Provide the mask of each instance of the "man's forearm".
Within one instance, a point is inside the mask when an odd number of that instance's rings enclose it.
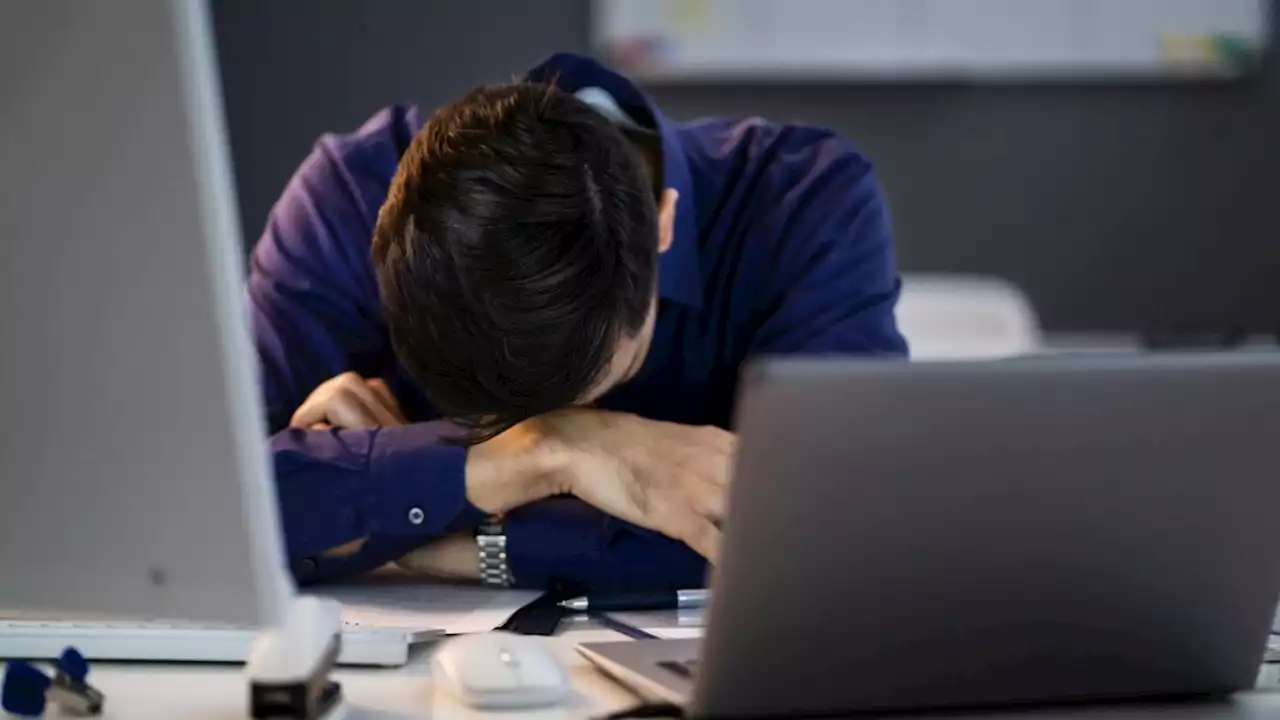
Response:
[[[508,557],[516,583],[523,587],[545,587],[558,579],[594,587],[665,585],[675,582],[697,582],[705,565],[698,557],[713,558],[719,543],[718,522],[737,438],[715,427],[690,427],[644,419],[633,415],[583,409],[572,409],[539,416],[468,450],[465,460],[466,497],[472,506],[489,515],[506,518]],[[436,540],[405,556],[400,565],[429,576],[474,580],[479,574],[479,553],[475,539],[464,535]],[[615,554],[610,541],[619,529],[641,542],[620,543]],[[636,569],[645,563],[658,563],[655,574]]]
[[[562,472],[565,461],[562,453],[531,431],[520,428],[469,449],[463,464],[463,479],[467,500],[475,507],[490,515],[498,515],[557,492],[558,483],[557,474]],[[475,580],[479,578],[478,549],[476,541],[470,533],[464,533],[436,539],[397,560],[401,567],[414,572],[449,580]],[[316,553],[319,558],[328,559],[352,558],[363,550],[370,537],[364,536]],[[328,449],[327,441],[334,438],[331,432],[304,431],[296,429],[288,433],[299,440],[308,438]],[[448,480],[444,478],[418,478],[416,482]],[[413,426],[403,426],[395,432],[409,432]],[[445,452],[457,452],[457,448],[441,448]],[[357,463],[346,462],[342,466],[343,470]],[[387,432],[383,431],[361,430],[341,432]]]
[[[359,574],[391,561],[432,538],[463,531],[484,521],[484,514],[468,504],[464,494],[463,451],[437,442],[443,428],[429,424],[393,428],[325,431],[294,429],[284,430],[271,438],[278,499],[289,562],[300,583],[323,581]]]
[[[509,561],[517,588],[546,589],[557,581],[565,581],[591,592],[634,591],[701,586],[707,569],[705,560],[683,543],[608,516],[575,498],[557,497],[526,505],[512,512],[507,518]],[[479,555],[476,541],[471,535],[458,535],[437,540],[404,556],[398,563],[401,567],[427,578],[455,581],[476,581],[479,576]]]
[[[480,577],[478,543],[472,534],[459,534],[436,540],[408,554],[396,561],[397,565],[408,571],[440,579],[455,581],[478,581]]]
[[[526,424],[510,430],[497,437],[472,447],[467,452],[464,471],[467,497],[471,504],[493,516],[503,515],[511,510],[557,493],[567,460],[562,452]],[[478,542],[471,533],[463,533],[435,540],[397,560],[402,569],[436,578],[451,580],[476,581],[480,579]]]
[[[536,424],[527,422],[468,449],[465,464],[465,481],[467,498],[471,504],[493,516],[500,516],[518,507],[567,491],[570,459],[562,444],[540,432]]]

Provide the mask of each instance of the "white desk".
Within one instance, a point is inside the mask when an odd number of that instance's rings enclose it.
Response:
[[[393,669],[339,669],[334,676],[342,683],[353,720],[397,720],[415,718],[506,720],[568,720],[601,716],[637,703],[635,698],[584,661],[574,648],[577,643],[623,639],[620,635],[583,618],[566,618],[559,636],[547,639],[569,671],[575,691],[570,703],[554,709],[525,712],[476,712],[462,705],[448,691],[435,691],[430,674],[431,647],[422,648],[405,667]],[[90,680],[106,694],[106,720],[186,720],[238,720],[247,717],[247,686],[241,666],[94,663]],[[1231,702],[1161,707],[1126,705],[1104,708],[1053,709],[1015,715],[1040,720],[1047,718],[1087,718],[1091,720],[1129,720],[1280,719],[1280,691],[1274,689],[1241,695]],[[675,613],[654,614],[654,622],[645,627],[677,627],[682,621]],[[1273,687],[1278,680],[1275,666],[1260,676],[1260,685]],[[982,717],[950,714],[947,720]],[[1010,718],[1009,712],[984,717]]]
[[[599,716],[635,704],[635,698],[596,672],[573,649],[578,642],[621,639],[619,634],[584,623],[571,624],[559,637],[547,638],[569,670],[576,693],[568,704],[544,711],[511,713],[471,711],[446,692],[436,692],[430,679],[430,647],[417,654],[406,667],[394,669],[340,669],[333,675],[341,684],[351,710],[346,717],[356,720],[395,720],[419,718],[504,720],[517,717],[523,720],[565,720]],[[104,718],[111,720],[242,720],[247,717],[247,684],[241,666],[94,663],[89,680],[106,695]]]
[[[475,712],[458,703],[450,694],[433,689],[429,669],[429,652],[423,653],[404,668],[389,670],[341,670],[335,675],[342,683],[351,710],[346,717],[356,720],[395,720],[418,718],[505,720],[565,720],[594,717],[632,705],[636,700],[588,666],[572,648],[576,642],[617,638],[611,631],[585,629],[546,639],[560,654],[569,669],[576,693],[569,703],[559,708],[525,712]],[[246,683],[239,667],[96,664],[91,674],[95,683],[106,693],[106,720],[171,719],[197,720],[239,720],[246,717]],[[1034,720],[1060,719],[1115,720],[1280,720],[1280,691],[1256,691],[1225,702],[1163,706],[1123,705],[1104,707],[1057,708],[1024,713],[948,714],[946,720],[1030,718]]]

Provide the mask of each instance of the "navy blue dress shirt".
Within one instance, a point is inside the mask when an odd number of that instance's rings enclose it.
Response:
[[[448,428],[395,359],[381,312],[369,254],[373,227],[400,158],[424,120],[417,107],[397,106],[381,110],[352,135],[324,135],[287,185],[253,253],[248,283],[288,559],[300,584],[338,578],[377,568],[438,537],[473,529],[485,518],[464,496],[464,449],[438,442]],[[661,135],[665,185],[679,191],[674,242],[660,260],[659,307],[653,344],[636,378],[605,396],[600,406],[673,422],[728,426],[740,364],[755,354],[832,354],[905,355],[906,345],[895,325],[894,307],[899,291],[885,199],[866,158],[829,131],[805,126],[716,118],[686,124],[670,122],[632,82],[587,58],[561,53],[529,72],[527,80],[553,82],[570,93],[589,86],[608,92],[626,114],[654,125]],[[509,561],[518,586],[545,587],[562,580],[596,591],[699,586],[706,568],[702,560],[681,543],[612,518],[574,498],[559,497],[520,507],[507,516]],[[411,424],[374,430],[289,430],[290,416],[318,384],[345,371],[386,379]],[[348,557],[323,557],[323,551],[367,536],[361,551]]]

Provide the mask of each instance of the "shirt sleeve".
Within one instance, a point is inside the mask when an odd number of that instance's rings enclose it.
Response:
[[[779,210],[765,216],[762,231],[779,242],[778,260],[763,294],[763,320],[755,334],[750,354],[846,354],[906,356],[908,346],[898,329],[894,313],[901,286],[894,257],[891,224],[885,196],[869,162],[841,139],[825,132],[817,143],[810,136],[818,130],[792,130],[813,160],[789,176],[785,202],[778,203]]]
[[[644,528],[617,520],[576,498],[557,496],[518,508],[507,515],[508,558],[516,585],[528,588],[545,588],[565,584],[581,592],[619,592],[702,587],[708,563],[685,544]]]
[[[248,290],[268,423],[272,434],[270,443],[288,562],[300,584],[364,572],[393,560],[433,538],[479,524],[484,515],[465,499],[465,449],[440,442],[447,425],[438,421],[385,429],[325,431],[286,428],[292,413],[319,383],[348,370],[373,378],[387,371],[395,360],[378,309],[376,286],[367,252],[377,208],[367,188],[376,183],[339,159],[323,139],[292,179],[271,214],[266,229],[252,255]],[[323,558],[322,552],[360,538],[369,538],[358,554],[341,558]]]

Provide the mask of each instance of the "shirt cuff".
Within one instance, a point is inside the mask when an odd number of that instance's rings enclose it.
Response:
[[[618,525],[606,551],[612,562],[613,573],[609,579],[610,586],[601,590],[611,592],[638,592],[698,588],[705,587],[709,567],[706,560],[684,543],[651,530],[616,520]]]
[[[439,421],[377,430],[371,447],[368,472],[368,494],[364,500],[371,534],[407,535],[437,537],[476,527],[484,521],[486,514],[470,503],[466,496],[465,467],[466,451],[464,447],[441,443],[441,438],[454,429],[450,424]]]
[[[602,573],[607,571],[603,560],[611,525],[609,516],[576,498],[568,497],[553,497],[516,508],[505,517],[508,561],[516,586],[524,588],[545,589],[563,585],[586,588],[592,587]]]
[[[685,544],[662,535],[618,520],[575,498],[562,497],[544,500],[519,508],[507,516],[507,548],[508,560],[516,585],[523,588],[544,589],[568,586],[584,592],[624,592],[692,588],[704,586],[707,563]]]

